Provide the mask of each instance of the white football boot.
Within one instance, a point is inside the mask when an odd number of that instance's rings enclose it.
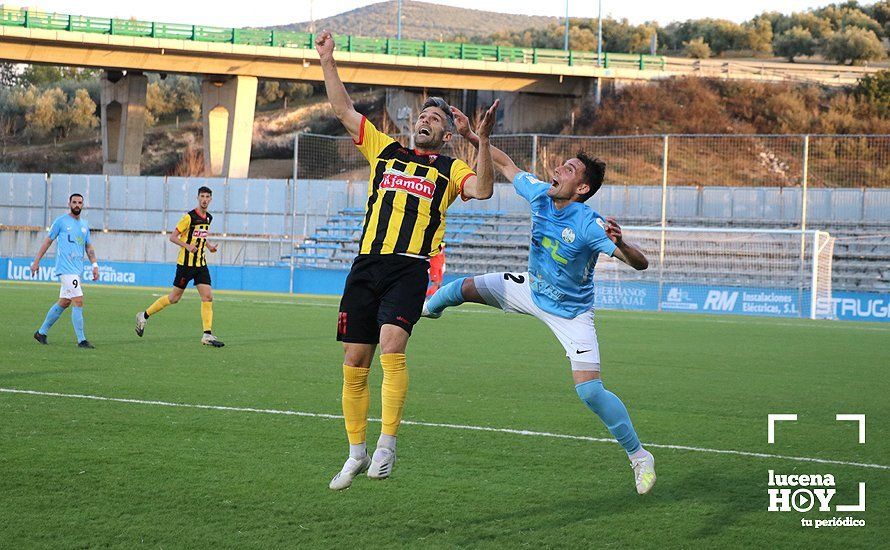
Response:
[[[136,320],[135,331],[137,336],[142,337],[144,333],[144,330],[148,320],[145,316],[145,311],[140,311],[136,316]]]
[[[214,347],[224,347],[225,344],[219,340],[212,334],[203,334],[202,336],[201,343],[204,345]]]
[[[442,313],[434,314],[429,311],[428,306],[428,300],[426,300],[423,305],[421,316],[422,317],[437,319],[441,317]]]
[[[367,474],[369,478],[376,479],[386,479],[391,474],[396,458],[396,453],[394,449],[383,447],[378,447],[373,454]]]
[[[333,490],[342,490],[350,487],[354,478],[358,475],[368,470],[371,463],[371,458],[366,455],[361,459],[350,457],[346,460],[340,472],[333,477],[328,487]]]
[[[634,472],[635,482],[637,492],[641,495],[646,494],[651,491],[656,481],[655,463],[654,456],[649,452],[645,450],[645,456],[631,460],[631,466]]]

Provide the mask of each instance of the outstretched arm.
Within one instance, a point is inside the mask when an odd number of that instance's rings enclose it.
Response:
[[[509,156],[499,149],[490,145],[491,154],[491,158],[495,167],[510,181],[521,171],[515,164]],[[480,137],[470,128],[469,119],[464,113],[455,107],[451,108],[455,121],[455,125],[458,133],[468,141],[476,148],[480,148]]]
[[[39,263],[51,245],[54,239],[47,237],[44,241],[39,250],[30,268],[32,273],[36,273],[39,268]]]
[[[478,152],[476,163],[476,176],[469,179],[464,186],[463,191],[464,197],[485,200],[493,196],[494,180],[494,167],[492,161],[492,153],[489,140],[496,116],[496,111],[500,101],[496,99],[483,117],[479,127],[479,134],[476,145]]]
[[[331,32],[324,30],[316,37],[315,46],[319,55],[323,72],[326,92],[330,103],[336,116],[356,141],[360,139],[362,115],[357,112],[339,76],[333,54],[335,44]]]
[[[644,270],[648,268],[648,261],[644,254],[640,248],[624,240],[621,229],[614,217],[606,217],[607,224],[605,230],[608,237],[614,242],[617,247],[613,255],[616,258],[637,270]]]

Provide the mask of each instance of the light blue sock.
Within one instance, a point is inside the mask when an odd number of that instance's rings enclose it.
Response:
[[[459,305],[464,303],[461,287],[466,278],[459,278],[441,287],[429,300],[427,306],[430,313],[435,314],[439,314],[448,307]]]
[[[615,438],[622,446],[629,456],[641,449],[641,444],[631,422],[627,409],[621,400],[613,393],[604,388],[601,380],[597,379],[576,385],[576,391],[581,399],[603,422]]]
[[[38,331],[41,335],[46,335],[55,322],[59,319],[64,310],[57,302],[48,311],[44,321]]]
[[[87,339],[86,338],[84,332],[84,328],[83,307],[72,306],[72,323],[79,343]]]

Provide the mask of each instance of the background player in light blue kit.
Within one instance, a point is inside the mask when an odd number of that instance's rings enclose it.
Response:
[[[642,447],[625,406],[617,396],[604,388],[600,376],[600,357],[594,322],[594,270],[599,253],[612,256],[638,270],[646,269],[649,263],[641,250],[623,239],[621,228],[613,218],[605,219],[584,204],[602,185],[606,164],[581,152],[556,168],[551,182],[546,183],[519,169],[508,156],[491,146],[492,162],[513,184],[518,194],[529,202],[532,210],[532,230],[528,273],[495,273],[459,279],[444,286],[425,304],[423,315],[429,317],[439,317],[445,308],[467,302],[486,304],[509,312],[533,315],[545,323],[562,344],[571,363],[576,391],[581,399],[603,422],[630,458],[638,494],[649,493],[656,480],[653,455]],[[470,128],[467,116],[452,107],[457,128],[463,137],[478,147],[478,139]]]
[[[31,272],[36,273],[39,268],[39,263],[54,240],[57,242],[55,265],[55,271],[60,280],[61,286],[59,301],[49,309],[42,325],[34,334],[34,338],[41,344],[47,344],[47,333],[68,306],[72,304],[72,320],[79,348],[95,348],[87,339],[84,332],[82,276],[83,270],[83,257],[86,252],[92,264],[92,280],[98,280],[99,273],[95,251],[90,240],[90,231],[88,222],[80,216],[83,206],[83,196],[76,193],[69,197],[69,213],[59,217],[53,223],[31,266]]]

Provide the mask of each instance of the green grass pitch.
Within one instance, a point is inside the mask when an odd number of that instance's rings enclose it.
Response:
[[[626,402],[642,442],[702,448],[691,450],[652,447],[660,480],[651,495],[637,496],[627,459],[616,443],[422,425],[403,425],[399,439],[399,458],[392,477],[380,483],[359,477],[350,490],[334,493],[326,486],[347,455],[345,433],[340,419],[0,392],[0,547],[55,547],[534,547],[881,547],[890,537],[890,469],[711,452],[729,450],[890,466],[890,325],[604,311],[597,314],[605,384]],[[76,349],[68,312],[49,333],[50,346],[40,347],[31,337],[58,294],[57,285],[2,283],[0,287],[0,388],[189,404],[340,415],[341,349],[335,339],[335,298],[218,292],[215,304],[215,333],[228,345],[221,349],[203,348],[197,295],[191,288],[182,302],[151,318],[142,340],[133,333],[134,316],[164,290],[87,287],[85,313],[87,335],[97,350]],[[407,420],[608,438],[608,432],[577,398],[562,348],[536,319],[466,305],[437,320],[420,320],[408,349],[410,386],[405,416]],[[768,512],[767,482],[769,469],[785,474],[830,473],[837,479],[835,504],[856,504],[859,481],[867,483],[867,512]],[[866,527],[806,528],[800,520],[849,516],[866,520]],[[798,422],[777,424],[777,443],[767,444],[768,413],[797,413]],[[837,413],[867,414],[867,443],[858,444],[856,423],[834,421]],[[372,417],[379,417],[379,361],[371,373]],[[368,441],[376,441],[380,423],[371,422]]]

